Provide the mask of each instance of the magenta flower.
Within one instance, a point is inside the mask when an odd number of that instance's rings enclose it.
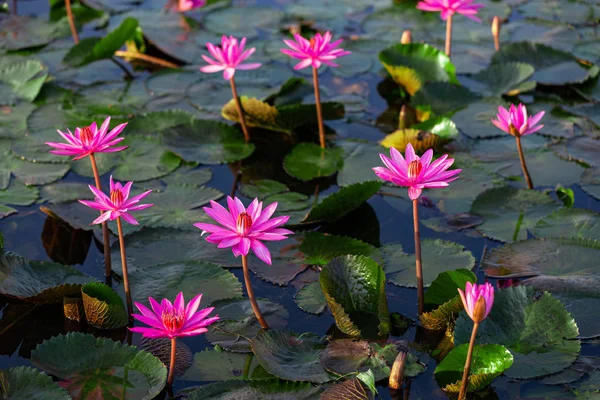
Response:
[[[328,31],[323,35],[317,33],[312,39],[308,40],[298,34],[294,34],[295,41],[289,40],[284,40],[284,43],[291,49],[281,49],[281,52],[294,58],[303,60],[293,67],[298,70],[312,65],[315,68],[319,68],[323,63],[330,66],[335,67],[340,66],[331,61],[339,57],[345,56],[351,54],[351,52],[335,48],[343,42],[341,38],[331,44],[332,34]]]
[[[129,146],[125,146],[111,147],[124,140],[124,138],[116,138],[128,123],[120,124],[109,132],[108,129],[111,117],[107,117],[98,131],[95,121],[88,127],[81,128],[77,127],[73,135],[69,129],[66,134],[58,130],[58,132],[68,143],[64,143],[46,142],[46,144],[57,149],[49,152],[57,155],[70,156],[75,156],[74,160],[80,159],[94,153],[105,153],[122,151]]]
[[[379,154],[381,159],[387,168],[383,167],[375,167],[373,170],[377,176],[384,180],[391,182],[399,186],[409,187],[408,193],[411,200],[417,199],[421,194],[423,188],[440,188],[447,187],[449,183],[457,179],[461,169],[447,171],[449,167],[453,164],[454,159],[448,159],[448,155],[444,155],[432,163],[433,151],[432,149],[427,150],[422,157],[416,155],[411,144],[408,144],[406,148],[406,161],[398,150],[394,148],[390,148],[390,153],[391,159],[383,154]]]
[[[475,323],[479,323],[485,319],[489,314],[492,308],[494,300],[494,288],[489,282],[482,285],[472,284],[467,281],[464,293],[460,288],[458,291],[465,309],[467,313]]]
[[[211,43],[206,43],[209,53],[215,58],[213,59],[205,55],[202,55],[203,58],[209,65],[201,67],[200,70],[205,73],[213,73],[223,71],[223,76],[225,80],[229,80],[234,76],[236,69],[245,70],[250,70],[259,68],[262,64],[258,63],[252,63],[242,64],[242,62],[252,55],[256,49],[252,48],[245,50],[246,38],[242,38],[240,42],[232,36],[229,37],[223,36],[222,39],[221,47],[215,46]]]
[[[152,310],[140,303],[134,302],[141,314],[131,314],[134,318],[151,327],[134,327],[129,329],[134,332],[141,333],[144,337],[153,338],[167,338],[171,339],[179,337],[195,336],[207,332],[206,327],[221,319],[217,316],[206,318],[214,309],[214,307],[208,307],[197,312],[202,298],[202,293],[196,296],[186,306],[185,303],[183,293],[180,292],[177,296],[173,305],[168,299],[163,299],[160,304],[150,296],[149,300]]]
[[[254,199],[247,209],[237,197],[233,199],[228,196],[227,200],[229,211],[215,201],[211,201],[211,207],[204,207],[204,211],[221,226],[201,222],[193,225],[202,230],[202,234],[212,233],[205,239],[209,242],[217,244],[219,248],[232,248],[233,254],[237,257],[241,255],[247,256],[251,248],[257,257],[271,266],[271,254],[262,241],[278,241],[286,239],[286,235],[293,234],[290,230],[279,228],[289,220],[289,215],[270,219],[277,207],[277,201],[271,204],[263,210],[263,203]]]
[[[435,12],[441,12],[441,18],[445,21],[456,13],[461,14],[475,21],[479,22],[482,20],[475,16],[480,8],[485,6],[482,4],[473,4],[473,0],[423,0],[418,3],[416,7],[421,10]]]
[[[545,114],[545,111],[541,111],[533,116],[528,118],[526,107],[521,103],[516,108],[514,104],[511,104],[509,111],[502,107],[498,107],[497,120],[492,119],[491,122],[497,127],[503,131],[513,136],[525,136],[536,132],[543,128],[544,125],[537,125]]]
[[[179,12],[184,12],[192,10],[203,7],[206,5],[206,0],[179,0],[175,6],[174,5],[174,9]]]
[[[142,210],[153,206],[153,204],[138,204],[140,200],[146,197],[153,190],[150,190],[128,199],[133,182],[131,181],[122,186],[119,182],[114,183],[111,175],[110,180],[110,197],[106,196],[104,193],[93,186],[89,185],[90,190],[94,193],[95,197],[94,201],[79,200],[80,203],[92,208],[103,211],[102,215],[91,223],[98,224],[108,220],[115,220],[120,217],[129,223],[135,225],[139,225],[138,221],[128,212]]]

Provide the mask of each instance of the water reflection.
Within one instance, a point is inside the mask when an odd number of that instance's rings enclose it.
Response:
[[[60,218],[53,216],[48,216],[45,220],[41,237],[44,248],[47,254],[53,261],[66,265],[84,264],[93,238],[93,232],[76,229]]]

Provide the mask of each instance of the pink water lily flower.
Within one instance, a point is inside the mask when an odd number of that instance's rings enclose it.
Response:
[[[324,35],[317,33],[312,39],[308,40],[296,33],[294,36],[295,41],[289,40],[284,40],[284,43],[291,49],[281,49],[281,52],[294,58],[303,60],[293,67],[296,70],[302,69],[312,65],[314,68],[318,68],[323,64],[338,68],[339,65],[331,62],[337,58],[351,54],[352,52],[337,48],[343,40],[339,39],[331,43],[332,35],[328,30]]]
[[[514,104],[511,104],[510,109],[508,110],[500,106],[498,109],[497,120],[492,119],[491,121],[496,127],[513,136],[525,136],[536,132],[543,128],[544,125],[538,125],[538,124],[546,112],[542,111],[530,117],[528,117],[526,106],[521,103],[516,108]]]
[[[421,10],[435,12],[441,12],[441,18],[445,21],[456,13],[461,14],[475,21],[479,22],[482,20],[475,16],[480,8],[485,6],[482,4],[474,4],[472,0],[423,0],[418,3],[416,7]]]
[[[203,7],[206,5],[206,0],[179,0],[175,6],[173,7],[177,10],[175,11],[184,12],[188,11]]]
[[[383,167],[375,167],[373,170],[377,176],[384,180],[391,182],[399,186],[408,187],[408,193],[411,200],[418,199],[424,188],[440,188],[447,187],[449,183],[457,179],[461,169],[447,171],[453,163],[455,159],[448,159],[448,155],[444,155],[432,163],[433,151],[432,149],[427,150],[422,157],[417,156],[411,144],[406,145],[406,160],[396,148],[390,148],[390,158],[383,154],[379,154],[381,159],[387,168]]]
[[[254,53],[256,49],[252,48],[245,50],[246,40],[245,36],[240,42],[232,36],[223,36],[220,48],[210,43],[205,43],[213,59],[203,54],[202,57],[209,65],[201,67],[200,70],[205,73],[213,73],[223,71],[223,76],[225,80],[229,80],[234,76],[236,69],[245,70],[250,70],[259,68],[262,64],[260,63],[250,63],[242,64],[242,62],[248,58]]]
[[[197,311],[201,302],[202,294],[196,295],[186,306],[185,303],[183,293],[179,292],[173,305],[168,299],[163,299],[160,304],[150,296],[149,300],[152,310],[137,301],[135,305],[142,314],[131,314],[134,318],[150,327],[134,327],[129,329],[134,332],[141,333],[144,337],[153,338],[167,338],[171,339],[179,337],[195,336],[207,332],[207,327],[220,319],[218,316],[206,318],[214,309],[214,307],[210,307]]]
[[[87,206],[104,212],[101,216],[92,222],[92,224],[99,224],[110,219],[115,220],[120,217],[129,223],[135,225],[139,225],[138,221],[128,212],[142,210],[153,206],[153,204],[137,204],[153,190],[149,190],[129,199],[130,190],[133,183],[132,181],[128,182],[124,185],[118,182],[114,182],[112,176],[110,178],[110,197],[105,195],[102,191],[93,186],[88,186],[95,196],[94,201],[82,200],[78,201]]]
[[[247,256],[251,248],[257,257],[271,266],[271,254],[262,241],[278,241],[286,239],[286,235],[294,233],[281,227],[289,220],[289,216],[283,216],[271,218],[277,207],[277,201],[271,204],[263,210],[263,203],[254,199],[247,209],[238,198],[232,198],[228,196],[227,200],[229,211],[215,201],[211,201],[211,207],[203,207],[206,214],[223,226],[204,223],[197,223],[193,225],[202,230],[202,236],[207,232],[211,234],[205,239],[209,242],[217,244],[219,248],[227,248],[231,247],[233,254],[237,257],[241,255]]]
[[[464,293],[460,288],[458,291],[465,309],[467,313],[475,323],[479,323],[485,319],[489,314],[492,308],[494,300],[494,288],[489,282],[482,285],[474,284],[467,282]]]
[[[73,135],[69,129],[66,134],[58,130],[58,132],[68,143],[45,142],[48,145],[57,149],[49,152],[57,155],[70,156],[74,156],[74,160],[80,159],[94,153],[105,153],[122,151],[129,146],[123,146],[113,147],[125,138],[117,138],[128,123],[120,124],[109,132],[108,129],[111,118],[107,117],[99,129],[94,121],[90,126],[81,128],[77,127]]]

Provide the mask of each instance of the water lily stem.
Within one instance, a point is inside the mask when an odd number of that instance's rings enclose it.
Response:
[[[319,86],[318,71],[313,65],[313,83],[314,87],[315,99],[317,114],[318,121],[319,137],[321,149],[326,147],[324,124],[323,121],[321,103]]]
[[[240,99],[238,95],[233,75],[230,80],[231,89],[233,98],[235,102],[237,112],[244,136],[246,144],[250,141],[250,136],[246,124],[243,110]]]
[[[65,0],[65,7],[73,40],[74,40],[75,44],[79,44],[79,39],[72,10],[71,5],[71,1],[69,0]]]
[[[12,15],[16,15],[18,14],[17,7],[17,0],[12,0]]]
[[[446,25],[446,29],[445,48],[445,52],[448,57],[452,56],[451,55],[451,51],[452,31],[452,15],[451,15],[447,17]]]
[[[120,248],[122,268],[123,275],[124,289],[126,296],[126,300],[128,312],[130,319],[133,311],[133,306],[131,294],[129,285],[127,264],[125,246],[121,218],[118,216],[116,220],[117,224],[118,232]]]
[[[262,328],[266,330],[270,328],[267,322],[263,316],[260,310],[254,294],[254,292],[251,284],[250,273],[248,266],[247,256],[242,255],[242,262],[243,272],[245,284],[250,302],[255,315]]]
[[[528,170],[525,160],[520,136],[515,136],[517,145],[518,152],[520,160],[521,167],[529,190],[534,188],[533,183]]]
[[[105,267],[105,274],[106,280],[109,284],[111,282],[112,270],[111,262],[110,241],[109,231],[108,227],[108,223],[106,221],[102,223],[103,242],[103,246]],[[100,178],[95,157],[93,153],[89,155],[91,164],[95,181],[96,188],[101,191],[102,190],[101,185]],[[100,214],[103,214],[103,211],[100,211]]]
[[[468,387],[468,378],[470,370],[471,365],[472,357],[476,336],[479,324],[478,323],[474,323],[470,341],[466,360],[464,368],[463,374],[460,391],[459,393],[458,400],[462,400],[466,399],[466,395]]]
[[[171,341],[171,351],[170,358],[169,371],[167,381],[167,385],[171,386],[173,382],[174,378],[175,369],[176,361],[176,338],[172,338]]]
[[[417,284],[418,296],[418,316],[422,315],[424,311],[424,287],[423,280],[422,263],[421,254],[420,231],[419,225],[418,206],[418,199],[413,199],[413,213],[414,233],[415,247],[416,269]]]
[[[144,61],[167,68],[178,69],[179,67],[178,65],[163,59],[151,56],[141,53],[126,51],[118,50],[114,53],[116,57],[127,59],[136,59]]]
[[[498,16],[493,17],[492,26],[492,33],[494,40],[494,46],[496,51],[500,51],[499,33],[500,35],[500,21]]]

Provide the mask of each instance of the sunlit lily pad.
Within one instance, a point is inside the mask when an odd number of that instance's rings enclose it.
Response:
[[[163,363],[155,357],[144,351],[139,351],[135,346],[129,346],[110,340],[80,333],[69,333],[45,341],[34,350],[31,357],[32,364],[57,377],[63,381],[63,387],[75,398],[87,397],[92,393],[96,393],[102,398],[117,397],[123,399],[151,399],[159,393],[165,385],[167,372]]]
[[[68,392],[55,383],[51,377],[33,368],[24,366],[20,366],[4,370],[0,370],[0,382],[3,389],[3,394],[7,399],[22,400],[28,399],[33,400],[69,400],[71,397]]]
[[[92,282],[82,286],[81,291],[86,318],[87,322],[94,327],[101,329],[112,329],[121,328],[127,325],[128,321],[128,314],[125,308],[123,300],[110,287],[99,282]]]
[[[343,165],[342,150],[336,148],[332,149],[328,148],[322,149],[319,145],[312,143],[301,143],[294,148],[290,154],[285,157],[283,167],[292,176],[304,181],[310,180],[331,175],[340,169]]]
[[[19,62],[0,67],[0,88],[1,104],[11,104],[15,103],[19,100],[32,101],[37,97],[48,76],[47,68],[40,62],[36,60],[31,60],[27,61]]]
[[[17,212],[17,210],[11,207],[1,204],[0,205],[0,219],[4,218],[10,215],[18,213]]]
[[[477,344],[497,344],[505,346],[514,356],[514,364],[504,372],[509,378],[522,379],[539,377],[558,372],[566,368],[576,360],[581,346],[580,341],[575,339],[578,335],[577,325],[562,303],[547,292],[538,297],[533,288],[520,286],[496,291],[494,305],[490,314],[479,326]],[[463,312],[457,322],[455,330],[455,343],[459,345],[469,342],[473,323],[470,318]]]
[[[304,254],[304,262],[310,265],[316,265],[323,266],[327,264],[336,257],[343,255],[362,255],[381,260],[378,250],[373,246],[369,244],[353,238],[333,235],[326,235],[319,232],[309,232],[306,235],[299,250]]]
[[[540,237],[548,237],[585,238],[600,239],[600,213],[586,209],[572,208],[565,208],[556,211],[541,219],[535,226],[534,233]]]
[[[382,184],[381,182],[373,181],[362,182],[341,188],[338,192],[332,194],[325,198],[312,209],[306,219],[307,222],[318,221],[334,221],[339,219],[350,212],[354,210],[364,203],[378,191]]]
[[[412,104],[422,109],[429,109],[437,115],[443,115],[465,108],[471,103],[477,101],[480,97],[471,91],[466,87],[446,82],[434,82],[423,86],[420,90],[416,92],[412,99]]]
[[[535,88],[535,82],[526,80],[533,75],[535,70],[531,65],[519,62],[506,63],[492,64],[486,69],[472,76],[469,84],[463,83],[473,91],[485,97],[491,97],[500,96],[504,94],[514,95],[531,90]]]

